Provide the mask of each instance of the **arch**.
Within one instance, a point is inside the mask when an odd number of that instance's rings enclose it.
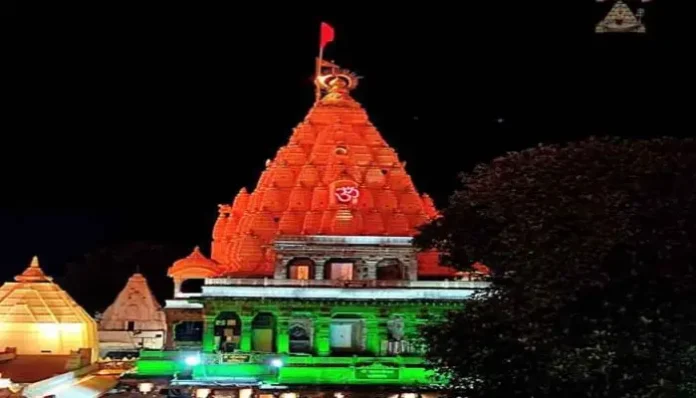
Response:
[[[286,269],[286,275],[287,279],[300,280],[308,280],[315,279],[315,271],[316,265],[314,261],[309,258],[304,257],[300,258],[294,258],[290,260],[287,264]]]
[[[239,348],[241,339],[242,321],[236,312],[221,312],[216,318],[214,324],[214,342],[216,350],[222,352],[232,352]]]
[[[376,280],[401,280],[405,279],[405,268],[401,261],[394,258],[384,259],[380,261],[376,264]]]
[[[276,347],[275,318],[272,313],[264,312],[259,313],[253,318],[251,327],[252,331],[252,337],[251,341],[252,351],[263,352],[276,352]]]
[[[348,281],[356,279],[358,262],[356,259],[330,258],[324,265],[324,279],[331,280]]]
[[[289,353],[312,353],[313,339],[313,321],[307,316],[296,316],[290,320],[288,325],[289,345]]]

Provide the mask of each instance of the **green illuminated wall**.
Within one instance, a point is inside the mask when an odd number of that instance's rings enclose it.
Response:
[[[203,339],[201,343],[201,364],[191,367],[186,366],[185,357],[196,353],[181,351],[143,351],[137,369],[139,376],[170,376],[177,372],[189,372],[194,379],[219,378],[252,378],[266,383],[299,384],[378,384],[423,385],[432,383],[432,374],[424,368],[424,360],[417,355],[385,355],[382,343],[387,339],[388,331],[387,323],[396,316],[403,319],[403,339],[413,341],[417,340],[419,327],[444,312],[461,306],[462,302],[383,302],[314,301],[285,299],[273,299],[257,300],[225,298],[201,299],[204,304],[203,317],[205,323]],[[332,353],[329,338],[329,327],[333,317],[350,316],[361,318],[364,322],[366,334],[364,351],[357,353]],[[240,346],[236,354],[240,353],[238,363],[230,363],[229,358],[222,360],[222,354],[216,352],[214,341],[214,321],[222,312],[234,312],[242,322]],[[257,314],[262,312],[274,314],[275,320],[276,351],[272,353],[251,353],[251,322]],[[289,324],[295,316],[310,318],[313,326],[313,350],[311,354],[297,355],[289,353]],[[283,366],[277,369],[269,364],[272,359],[282,359]]]

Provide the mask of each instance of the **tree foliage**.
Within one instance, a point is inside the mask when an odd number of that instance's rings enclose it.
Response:
[[[501,157],[462,176],[463,187],[453,195],[441,218],[422,229],[416,244],[441,250],[450,264],[461,269],[478,260],[493,270],[491,289],[443,322],[425,329],[430,363],[473,397],[657,397],[692,396],[696,366],[696,277],[694,270],[696,231],[696,143],[692,140],[664,138],[651,140],[593,139],[562,145],[541,146]]]

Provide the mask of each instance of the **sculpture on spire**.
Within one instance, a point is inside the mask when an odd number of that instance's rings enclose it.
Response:
[[[322,70],[317,78],[317,84],[320,90],[328,93],[319,101],[323,104],[329,105],[350,106],[360,106],[350,96],[350,91],[357,87],[358,83],[359,77],[349,70],[344,69],[340,69],[336,66],[327,73]]]

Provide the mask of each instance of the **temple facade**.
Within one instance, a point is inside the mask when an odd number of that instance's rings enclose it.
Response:
[[[418,252],[411,241],[419,226],[439,216],[431,198],[417,191],[401,160],[370,121],[365,110],[349,95],[359,81],[353,73],[333,67],[317,78],[323,94],[272,160],[268,160],[254,191],[240,190],[232,203],[219,205],[219,216],[213,228],[210,258],[197,248],[188,256],[175,262],[168,271],[175,284],[173,297],[164,308],[168,330],[165,350],[141,352],[137,370],[138,379],[169,377],[171,390],[200,397],[230,394],[264,396],[281,392],[288,398],[319,391],[323,394],[356,394],[361,388],[388,393],[432,392],[444,385],[425,368],[418,327],[459,307],[475,292],[486,287],[479,273],[460,274],[438,264],[438,252]]]

